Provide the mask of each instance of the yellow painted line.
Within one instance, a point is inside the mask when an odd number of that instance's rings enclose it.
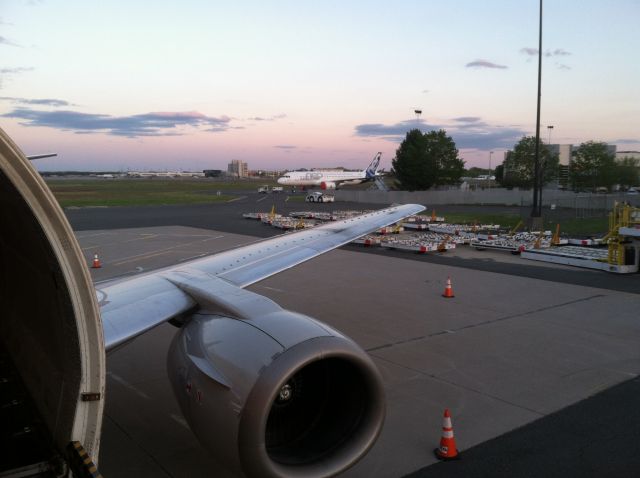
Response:
[[[91,237],[95,237],[104,235],[115,234],[111,232],[102,232],[100,233],[91,234],[85,235],[80,235],[76,234],[76,238],[79,239],[83,239]]]
[[[134,256],[128,259],[116,262],[112,262],[108,264],[117,266],[138,260],[143,259],[148,259],[162,255],[168,254],[174,251],[169,250],[163,250],[165,251],[160,251],[153,253],[145,254]]]
[[[180,244],[159,250],[127,257],[116,262],[112,262],[109,264],[118,265],[125,264],[125,263],[140,259],[145,259],[163,254],[168,252],[172,252],[176,249],[198,243],[206,242],[210,240],[213,240],[225,237],[224,235],[219,235],[221,236],[216,236],[207,238],[202,240],[192,241],[184,244]]]
[[[150,239],[159,236],[159,234],[143,234],[144,237],[138,237],[124,241],[118,241],[102,244],[91,246],[83,247],[82,250],[85,251],[91,250],[93,249],[109,247],[109,246],[122,244],[136,241]]]

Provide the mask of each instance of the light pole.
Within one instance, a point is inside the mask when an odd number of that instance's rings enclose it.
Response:
[[[540,123],[541,101],[541,82],[542,60],[542,26],[543,0],[539,0],[539,27],[538,62],[537,103],[536,125],[535,144],[533,184],[533,202],[531,214],[532,222],[532,229],[542,228],[542,207],[541,209],[542,193],[540,158],[539,144],[540,142]]]
[[[551,132],[554,128],[554,126],[553,125],[549,125],[547,126],[548,132],[548,143],[549,147],[551,144],[550,140],[551,136]]]
[[[488,187],[490,190],[491,186],[491,167],[492,157],[493,151],[490,151],[489,154],[489,166],[488,179],[489,183]]]

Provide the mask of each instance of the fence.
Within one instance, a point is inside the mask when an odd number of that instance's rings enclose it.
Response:
[[[510,190],[499,188],[472,191],[459,189],[409,192],[405,191],[351,190],[345,188],[335,191],[336,199],[340,201],[380,204],[405,203],[415,203],[422,204],[428,207],[440,205],[493,205],[518,206],[524,209],[532,206],[533,191],[516,189]],[[606,216],[613,208],[615,202],[624,202],[640,208],[640,195],[630,195],[622,193],[608,194],[588,194],[552,189],[544,189],[542,195],[542,205],[545,215],[561,215],[582,218]]]

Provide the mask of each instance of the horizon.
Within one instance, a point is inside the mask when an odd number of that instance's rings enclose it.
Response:
[[[284,170],[326,168],[336,164],[349,169],[365,169],[377,151],[383,151],[381,167],[389,170],[398,145],[409,129],[445,129],[455,142],[466,167],[488,168],[492,150],[492,170],[522,136],[534,136],[537,82],[538,1],[518,2],[495,0],[481,5],[469,0],[446,4],[412,1],[391,5],[380,2],[329,3],[317,5],[284,1],[269,5],[253,2],[224,6],[193,0],[176,5],[114,2],[104,5],[91,5],[75,0],[64,3],[41,1],[5,4],[0,17],[0,47],[4,60],[0,66],[0,114],[3,127],[26,154],[57,152],[59,157],[34,163],[39,170],[225,170],[231,159],[243,160],[251,170]],[[543,43],[541,140],[555,144],[578,144],[592,140],[615,144],[619,150],[640,150],[637,126],[640,122],[640,67],[635,60],[634,47],[640,39],[634,24],[640,13],[640,3],[632,0],[615,0],[606,4],[590,0],[575,8],[572,4],[545,2],[543,20]]]

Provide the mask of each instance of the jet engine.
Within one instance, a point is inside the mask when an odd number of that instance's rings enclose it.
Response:
[[[307,316],[281,309],[257,320],[200,313],[193,315],[176,335],[168,355],[168,371],[175,395],[185,418],[203,446],[231,469],[250,477],[317,477],[332,476],[350,467],[373,445],[381,429],[385,415],[384,392],[380,376],[368,355],[349,339],[327,326]]]
[[[321,184],[321,189],[324,190],[331,190],[336,189],[336,183],[334,182],[324,182],[324,180]]]

